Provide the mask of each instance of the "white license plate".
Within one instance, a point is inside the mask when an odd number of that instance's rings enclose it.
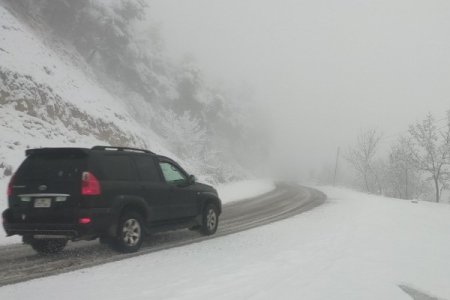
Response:
[[[34,207],[39,208],[47,208],[51,207],[51,198],[36,198],[34,202]]]

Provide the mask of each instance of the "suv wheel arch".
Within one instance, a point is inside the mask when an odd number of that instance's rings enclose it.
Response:
[[[128,198],[122,198],[112,209],[112,215],[115,216],[111,219],[111,223],[108,230],[107,235],[111,237],[116,236],[118,223],[123,215],[129,212],[136,212],[141,216],[144,227],[143,229],[147,232],[146,224],[148,220],[150,213],[150,209],[143,199],[135,198],[130,199]]]

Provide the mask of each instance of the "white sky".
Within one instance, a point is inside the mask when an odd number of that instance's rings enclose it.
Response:
[[[176,59],[187,53],[194,55],[209,77],[232,83],[245,81],[254,87],[259,102],[271,115],[270,119],[277,147],[287,156],[296,155],[301,165],[308,169],[319,161],[333,161],[337,145],[346,148],[360,130],[375,127],[389,135],[404,131],[410,123],[421,118],[428,112],[434,113],[439,120],[450,107],[450,1],[381,0],[377,1],[345,0],[153,0],[150,9],[153,19],[161,22],[167,50]]]

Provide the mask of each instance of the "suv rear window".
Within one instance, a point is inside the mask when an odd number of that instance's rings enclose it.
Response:
[[[23,163],[17,172],[16,177],[20,180],[65,180],[80,179],[82,170],[85,165],[85,156],[81,156],[78,154],[56,154],[42,154],[29,156]]]

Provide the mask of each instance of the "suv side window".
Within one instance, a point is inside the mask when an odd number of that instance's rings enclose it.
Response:
[[[134,158],[135,160],[138,172],[142,181],[159,182],[161,181],[160,178],[154,159],[152,157],[144,156],[135,156]]]
[[[132,181],[137,179],[137,175],[135,170],[132,164],[131,158],[129,156],[121,155],[104,155],[101,160],[102,169],[103,173],[107,180],[116,181]]]
[[[164,177],[167,183],[180,183],[184,182],[188,179],[185,175],[179,168],[172,164],[167,162],[160,162],[159,164],[161,168]]]

